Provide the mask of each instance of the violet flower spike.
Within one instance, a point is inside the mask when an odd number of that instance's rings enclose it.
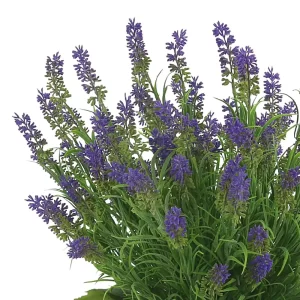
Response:
[[[186,232],[186,227],[187,225],[185,216],[181,216],[181,209],[174,206],[175,207],[171,207],[171,208],[166,215],[165,220],[166,231],[172,239],[175,239],[178,235],[185,236]]]

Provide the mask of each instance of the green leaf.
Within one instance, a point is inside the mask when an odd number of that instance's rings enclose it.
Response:
[[[87,295],[83,296],[79,298],[73,299],[76,300],[116,300],[120,299],[121,300],[122,298],[115,296],[111,295],[108,291],[107,293],[108,290],[104,289],[95,289],[87,291]],[[106,292],[106,296],[105,294]]]

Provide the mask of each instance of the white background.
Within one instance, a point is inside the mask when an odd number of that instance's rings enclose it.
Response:
[[[97,279],[98,274],[93,267],[83,260],[74,260],[70,270],[70,261],[67,256],[67,247],[49,231],[46,224],[33,212],[29,210],[24,199],[30,196],[48,194],[55,185],[48,175],[37,164],[30,162],[30,152],[25,140],[18,131],[12,116],[16,111],[19,115],[24,112],[28,113],[44,135],[50,146],[58,146],[58,142],[41,113],[36,98],[38,89],[46,86],[45,71],[46,58],[59,51],[65,61],[64,76],[67,87],[73,96],[69,104],[78,109],[88,123],[90,115],[80,109],[90,109],[84,92],[73,68],[72,50],[78,45],[82,45],[89,50],[92,65],[109,91],[106,103],[113,113],[118,101],[131,91],[131,68],[126,45],[126,26],[129,18],[135,17],[137,21],[142,23],[145,43],[152,61],[150,72],[153,79],[163,68],[160,84],[168,74],[165,43],[171,41],[173,30],[187,29],[188,41],[185,51],[192,75],[197,76],[204,82],[205,102],[205,112],[212,110],[221,115],[221,104],[212,97],[228,98],[231,90],[221,86],[221,77],[216,43],[212,31],[214,22],[220,21],[226,23],[237,40],[236,44],[243,47],[248,45],[254,49],[260,70],[261,86],[263,73],[271,65],[281,76],[282,90],[294,97],[299,104],[300,96],[291,90],[300,88],[299,33],[299,10],[296,5],[297,1],[131,1],[53,1],[24,1],[2,0],[0,6],[0,54],[1,148],[1,166],[0,269],[0,299],[61,300],[71,300],[84,294],[85,290],[108,285],[100,284],[83,284],[84,281]]]

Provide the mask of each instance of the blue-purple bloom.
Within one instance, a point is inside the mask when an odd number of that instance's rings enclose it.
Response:
[[[82,188],[80,186],[78,182],[75,178],[69,177],[67,177],[63,175],[61,175],[60,180],[60,185],[65,191],[73,203],[79,203],[81,200],[83,195],[84,196],[88,196],[88,193]]]
[[[247,178],[247,174],[245,170],[246,169],[239,169],[234,175],[231,179],[231,183],[229,187],[228,194],[228,200],[233,200],[233,203],[235,207],[238,202],[243,202],[247,201],[250,195],[249,186],[250,188],[250,183],[251,179]]]
[[[142,59],[148,56],[148,52],[145,48],[145,44],[143,40],[143,36],[141,23],[135,23],[135,17],[133,20],[129,18],[129,22],[127,26],[126,25],[126,29],[127,37],[126,35],[127,46],[130,52],[129,57],[134,65],[142,62]]]
[[[62,218],[66,219],[71,223],[73,223],[74,218],[77,214],[75,208],[69,211],[67,204],[63,203],[57,197],[55,200],[53,195],[49,194],[48,196],[36,196],[33,198],[30,194],[27,200],[29,203],[29,208],[36,211],[37,214],[43,219],[46,224],[48,224],[51,219],[56,225],[60,225]]]
[[[93,245],[88,237],[81,237],[75,240],[66,245],[71,248],[69,249],[68,254],[69,258],[74,259],[82,258],[86,256],[91,253],[91,251],[95,250],[96,249],[95,245]]]
[[[228,265],[217,264],[216,263],[210,272],[209,276],[212,283],[217,286],[220,286],[224,284],[230,276],[230,274],[228,271]]]
[[[46,63],[46,68],[47,74],[46,72],[46,77],[53,77],[62,76],[63,74],[63,68],[64,62],[65,61],[61,60],[61,55],[60,57],[59,53],[58,51],[55,55],[54,53],[52,60],[48,55]]]
[[[174,156],[171,161],[171,167],[170,174],[173,178],[175,180],[179,182],[180,182],[181,185],[183,185],[185,175],[191,175],[192,173],[191,169],[190,171],[189,161],[187,158],[182,155],[179,154]]]
[[[293,189],[300,184],[300,168],[299,166],[289,170],[285,173],[281,172],[282,182],[281,180],[281,185],[283,189]]]
[[[237,117],[236,119],[232,118],[227,118],[229,119],[226,119],[224,128],[225,132],[230,138],[233,143],[235,143],[238,147],[242,147],[242,146],[246,149],[248,149],[253,145],[254,141],[253,131],[250,129],[245,127],[245,126]]]
[[[236,156],[235,160],[229,160],[225,168],[221,178],[220,187],[223,191],[224,190],[228,189],[228,200],[232,200],[235,207],[239,202],[243,202],[247,201],[250,195],[249,189],[250,185],[250,178],[247,178],[246,167],[240,167],[239,163],[241,162],[242,158],[240,154]]]
[[[32,153],[31,158],[36,161],[37,161],[37,153],[39,149],[43,149],[44,145],[48,144],[47,143],[45,139],[42,136],[41,131],[37,130],[36,126],[31,120],[28,114],[23,113],[22,117],[19,117],[15,112],[15,116],[13,116],[20,132],[23,133],[23,137],[27,140],[27,144],[31,150]]]
[[[265,253],[265,254],[257,256],[250,262],[250,269],[252,277],[253,280],[257,283],[261,282],[267,275],[271,270],[272,268],[273,262],[271,258],[269,253]]]
[[[151,147],[151,149],[154,154],[160,149],[160,153],[159,151],[158,156],[164,163],[165,160],[171,152],[175,147],[173,141],[175,137],[175,135],[171,133],[167,132],[168,133],[162,133],[156,128],[155,127],[152,131],[152,135],[149,139],[149,144]]]
[[[96,141],[92,144],[88,144],[81,148],[81,152],[77,154],[78,156],[83,158],[84,162],[88,165],[91,175],[96,179],[103,179],[104,177],[105,165],[105,157],[103,151],[99,146],[97,142]]]
[[[161,101],[157,100],[158,101],[154,102],[154,112],[160,119],[169,129],[174,127],[174,126],[177,121],[177,117],[179,116],[179,112],[177,108],[168,100],[163,103]]]
[[[225,120],[233,117],[232,113],[228,106],[224,105],[222,105],[222,112],[228,112],[228,114],[224,116],[224,118]],[[228,99],[224,99],[225,102],[229,104],[229,105],[232,109],[236,107],[235,102],[233,99],[230,103],[230,97],[226,98]]]
[[[110,113],[108,112],[106,113],[102,112],[100,108],[99,108],[94,112],[94,116],[90,118],[91,122],[93,126],[92,128],[96,135],[97,140],[100,144],[101,147],[107,156],[108,153],[110,151],[108,150],[112,143],[112,139],[110,135],[114,133],[115,131],[115,123]]]
[[[123,184],[125,183],[125,179],[124,176],[126,172],[126,167],[123,165],[117,162],[112,162],[110,166],[106,169],[109,169],[111,171],[108,175],[109,178],[116,181],[121,184]]]
[[[242,160],[242,156],[240,154],[236,156],[234,160],[229,160],[227,164],[221,177],[220,188],[224,190],[224,189],[228,188],[230,184],[233,177],[236,173],[238,171],[241,169],[240,165],[239,165]],[[241,168],[244,169],[245,169],[245,167]]]
[[[264,109],[266,109],[273,113],[277,112],[279,110],[278,103],[282,102],[282,95],[277,94],[281,92],[281,85],[279,82],[280,78],[278,73],[274,73],[272,68],[268,68],[268,71],[264,73],[264,78],[266,78],[265,82],[264,80],[264,85],[265,101],[267,101],[264,106]]]
[[[244,50],[244,48],[239,49],[239,50],[235,58],[235,65],[236,65],[238,69],[238,73],[240,78],[245,78],[246,74],[249,73],[249,77],[251,75],[257,75],[259,71],[259,69],[257,66],[257,60],[255,55],[252,49],[248,46],[246,46]]]
[[[119,111],[119,116],[116,117],[116,121],[115,124],[119,124],[119,125],[127,127],[134,126],[135,124],[135,118],[134,106],[131,100],[131,96],[126,97],[126,94],[125,97],[125,101],[120,101],[117,106],[117,108]]]
[[[269,236],[267,230],[265,230],[262,226],[258,225],[258,226],[255,225],[254,227],[250,228],[248,235],[248,242],[253,243],[254,247],[257,249],[259,249],[263,247],[265,243]]]
[[[186,66],[185,58],[180,58],[179,60],[179,57],[184,55],[183,48],[186,44],[187,41],[186,30],[181,30],[180,33],[178,31],[174,31],[172,35],[174,37],[175,43],[174,42],[166,43],[167,47],[165,48],[169,50],[174,50],[173,54],[167,54],[168,61],[177,61],[181,67],[184,66]]]
[[[179,235],[184,236],[186,232],[186,228],[187,224],[185,216],[181,216],[181,209],[174,206],[175,207],[171,207],[171,208],[166,215],[164,223],[166,227],[166,231],[172,239]]]
[[[290,102],[284,104],[284,107],[281,107],[279,111],[279,114],[295,114],[297,113],[297,109],[295,105],[294,101],[290,101]],[[285,116],[281,118],[280,126],[281,124],[281,130],[284,131],[293,123],[294,123],[294,120],[292,120],[292,116]]]
[[[198,76],[196,77],[192,77],[192,79],[193,80],[189,81],[189,88],[191,88],[191,91],[189,95],[187,103],[190,104],[194,104],[195,102],[195,106],[196,110],[201,111],[202,111],[203,107],[203,103],[205,94],[203,93],[199,93],[200,89],[203,89],[203,82],[198,82]]]
[[[87,82],[88,84],[84,83],[82,85],[85,91],[89,94],[92,90],[96,91],[95,88],[95,83],[100,81],[98,76],[97,78],[96,73],[96,71],[92,68],[91,67],[91,63],[88,58],[89,58],[89,56],[88,51],[83,49],[83,46],[74,47],[77,49],[72,51],[73,55],[73,58],[76,59],[78,64],[75,64],[74,67],[77,73],[78,79],[82,82]]]
[[[218,53],[219,51],[221,69],[222,73],[228,75],[232,70],[232,58],[238,54],[239,47],[237,46],[232,49],[231,45],[235,44],[235,39],[233,35],[229,34],[231,33],[229,28],[226,24],[222,23],[218,22],[214,24],[213,34],[216,38],[216,41],[219,48]],[[227,66],[229,63],[229,67]]]
[[[152,180],[147,176],[141,172],[137,169],[128,168],[128,173],[124,174],[123,180],[128,186],[128,188],[129,192],[133,193],[134,192],[138,193],[142,193],[150,191],[154,186]]]

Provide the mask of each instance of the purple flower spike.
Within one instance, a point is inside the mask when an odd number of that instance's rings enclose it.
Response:
[[[249,75],[254,75],[258,74],[259,70],[257,66],[257,60],[255,55],[252,49],[248,46],[246,46],[245,49],[243,48],[240,49],[236,56],[235,63],[238,69],[238,73],[240,78],[244,78],[245,76],[248,71]]]
[[[242,147],[242,145],[245,149],[249,149],[252,146],[254,142],[254,138],[253,133],[251,129],[245,127],[243,123],[238,119],[231,118],[227,118],[225,122],[225,128],[224,128],[226,133],[230,138],[233,143],[235,143],[238,147]]]
[[[269,238],[268,233],[261,225],[257,226],[256,225],[250,229],[248,235],[248,242],[253,243],[253,244],[256,249],[258,249],[264,246],[265,241]]]
[[[70,223],[73,223],[74,218],[78,213],[73,209],[68,212],[68,207],[64,202],[63,204],[59,198],[53,199],[53,195],[49,194],[48,196],[37,196],[33,197],[29,195],[27,200],[29,203],[28,205],[31,210],[35,210],[38,215],[43,219],[47,225],[51,219],[57,226],[61,223],[62,218],[66,218]]]
[[[95,83],[99,81],[99,77],[96,76],[96,71],[92,68],[91,67],[91,62],[88,60],[89,56],[88,51],[83,49],[83,46],[74,47],[77,49],[73,51],[72,50],[73,56],[73,58],[76,59],[78,64],[74,65],[74,67],[77,73],[78,79],[89,84],[82,84],[83,87],[85,91],[89,94],[92,90],[96,91],[95,88]]]
[[[293,189],[300,184],[300,167],[296,167],[296,168],[291,169],[286,173],[281,173],[282,175],[282,180],[281,185],[283,189]]]
[[[23,113],[22,117],[19,117],[15,112],[15,116],[13,116],[20,132],[24,134],[23,135],[27,142],[27,144],[31,150],[32,153],[31,158],[36,161],[37,161],[37,153],[38,149],[43,149],[43,146],[47,144],[46,140],[42,137],[42,135],[40,131],[36,129],[36,125],[32,122],[28,114]]]
[[[177,235],[181,233],[181,236],[184,236],[186,232],[186,219],[184,216],[180,216],[181,214],[181,209],[174,206],[169,210],[166,216],[165,221],[166,231],[173,240]]]
[[[92,245],[89,238],[87,237],[81,237],[75,240],[66,245],[71,248],[69,249],[68,254],[69,258],[74,259],[82,258],[88,255],[91,251],[95,250],[95,245]]]
[[[255,257],[250,263],[250,269],[252,277],[253,280],[257,283],[261,282],[271,270],[272,268],[273,262],[271,258],[269,253],[266,253],[266,254]]]
[[[177,155],[172,158],[171,165],[170,175],[177,181],[180,182],[181,185],[183,185],[184,181],[184,176],[187,175],[191,175],[192,173],[191,169],[190,171],[189,160],[187,159],[181,155]]]
[[[210,279],[212,282],[214,284],[218,286],[223,285],[227,280],[230,276],[230,274],[228,271],[228,267],[225,263],[225,265],[219,264],[215,264],[213,268],[210,273]]]

